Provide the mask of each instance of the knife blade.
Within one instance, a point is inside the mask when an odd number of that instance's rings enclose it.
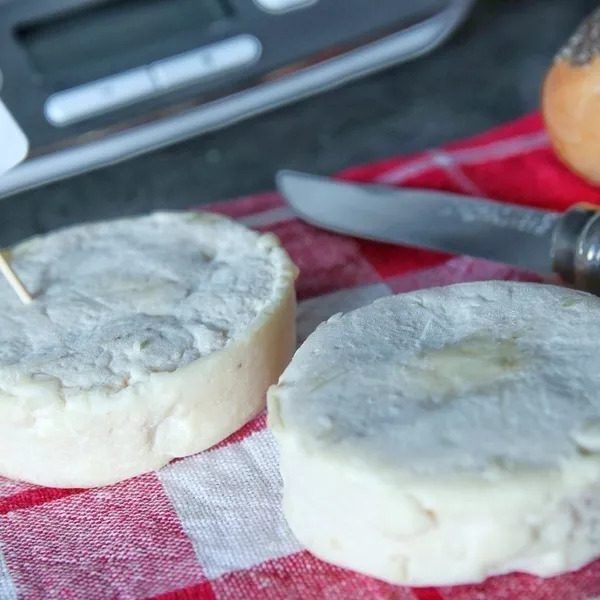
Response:
[[[441,191],[395,187],[373,184],[361,184],[286,170],[276,174],[276,187],[295,213],[310,224],[335,232],[372,240],[406,245],[486,259],[544,275],[556,273],[565,281],[582,288],[600,292],[600,214],[597,207],[577,205],[564,214]]]

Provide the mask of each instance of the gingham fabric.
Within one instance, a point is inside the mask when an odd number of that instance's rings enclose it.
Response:
[[[160,471],[105,488],[89,490],[48,489],[0,479],[0,598],[145,599],[252,600],[256,599],[401,600],[590,600],[600,597],[600,561],[577,572],[545,581],[522,573],[493,578],[482,584],[449,588],[409,589],[392,585],[326,564],[302,549],[287,527],[280,508],[281,483],[278,471],[277,448],[262,415],[214,449],[174,462]],[[536,278],[501,265],[473,259],[361,241],[317,230],[294,218],[275,193],[267,193],[211,206],[211,210],[229,215],[257,229],[276,232],[302,272],[297,283],[299,343],[303,341],[320,321],[339,311],[347,311],[385,295],[439,284],[488,279],[531,279]],[[409,157],[394,158],[372,165],[351,169],[342,175],[350,179],[408,186],[424,186],[561,210],[576,201],[600,202],[600,191],[582,182],[563,167],[551,153],[538,115],[533,115],[471,139]]]

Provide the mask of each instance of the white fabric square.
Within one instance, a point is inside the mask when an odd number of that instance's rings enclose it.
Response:
[[[0,547],[0,599],[5,600],[17,600],[17,593]]]
[[[263,430],[241,441],[173,463],[158,473],[166,492],[178,514],[185,531],[192,541],[198,559],[207,577],[215,578],[225,573],[248,568],[265,561],[298,552],[301,548],[286,524],[281,509],[281,485],[275,440],[269,430]]]

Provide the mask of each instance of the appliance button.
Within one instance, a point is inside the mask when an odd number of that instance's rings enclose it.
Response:
[[[305,7],[316,2],[318,0],[255,0],[256,4],[265,11],[273,13],[280,13]]]
[[[77,122],[89,117],[97,115],[140,100],[156,93],[152,80],[146,68],[138,68],[60,92],[54,94],[48,98],[45,104],[45,112],[47,120],[54,125],[62,126]]]
[[[242,34],[229,39],[151,64],[148,68],[151,77],[156,87],[160,90],[166,90],[185,85],[216,75],[229,70],[243,67],[256,61],[260,57],[262,50],[261,42],[252,35]]]

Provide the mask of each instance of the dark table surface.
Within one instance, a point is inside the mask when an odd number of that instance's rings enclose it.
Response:
[[[538,108],[540,83],[554,54],[583,17],[597,5],[597,0],[479,0],[469,19],[445,45],[425,57],[240,124],[129,161],[0,200],[0,245],[8,245],[22,238],[76,222],[141,213],[158,209],[179,209],[272,188],[274,171],[284,167],[326,174],[348,166],[423,149],[478,132]]]

